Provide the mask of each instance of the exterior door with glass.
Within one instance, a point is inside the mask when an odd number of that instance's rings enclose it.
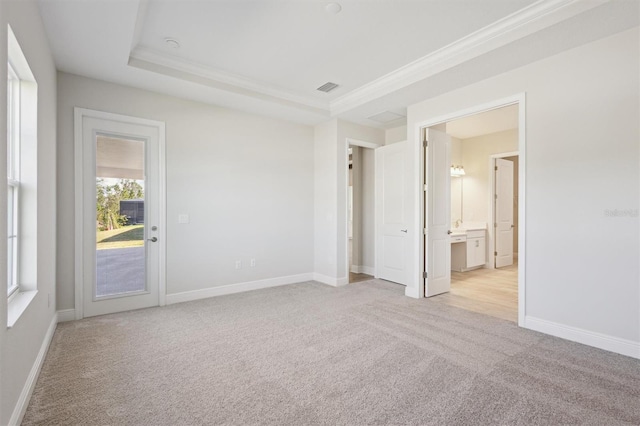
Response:
[[[82,317],[86,317],[161,305],[160,298],[164,244],[164,228],[161,197],[163,166],[161,159],[161,143],[164,139],[164,124],[150,121],[101,113],[92,114],[86,110],[76,110],[76,119],[81,121],[81,210],[82,214],[81,245],[81,270],[78,275],[82,283],[76,283],[76,296],[81,292],[82,308]]]

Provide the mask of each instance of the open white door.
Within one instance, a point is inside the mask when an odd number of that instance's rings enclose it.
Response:
[[[375,151],[376,230],[377,240],[377,255],[376,264],[377,278],[383,279],[406,285],[405,240],[408,231],[406,225],[404,158],[406,146],[406,141],[378,148]]]
[[[513,241],[514,215],[513,206],[514,186],[513,171],[514,167],[512,161],[501,159],[496,159],[495,176],[495,215],[496,219],[495,228],[495,267],[498,268],[508,266],[513,264]]]
[[[425,151],[425,180],[426,184],[425,195],[426,204],[425,213],[425,262],[427,275],[424,280],[426,298],[450,291],[451,279],[451,252],[450,229],[451,221],[450,212],[451,208],[450,193],[450,137],[444,132],[429,128],[427,132],[428,145]]]

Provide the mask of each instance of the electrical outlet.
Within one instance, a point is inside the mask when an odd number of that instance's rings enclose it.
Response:
[[[235,263],[235,269],[241,269],[242,265],[242,264],[241,260],[236,260]]]
[[[250,261],[250,265],[251,267],[255,267],[256,265],[256,260],[257,259],[253,258]]]

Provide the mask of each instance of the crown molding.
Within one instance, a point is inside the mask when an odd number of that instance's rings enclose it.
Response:
[[[394,71],[333,100],[330,104],[330,116],[335,116],[430,77],[529,35],[575,16],[588,10],[611,1],[612,0],[540,0],[527,7],[520,10],[450,44]]]
[[[329,116],[329,102],[319,99],[290,92],[281,88],[240,76],[213,69],[191,61],[141,46],[137,46],[130,53],[128,65],[134,67],[220,89],[264,100],[304,109]]]

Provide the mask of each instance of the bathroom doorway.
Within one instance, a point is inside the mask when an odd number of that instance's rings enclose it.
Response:
[[[451,284],[450,291],[434,297],[435,301],[511,321],[518,322],[518,238],[519,108],[518,104],[503,107],[446,122],[446,133],[450,137],[451,161]],[[497,202],[496,195],[503,197]]]

